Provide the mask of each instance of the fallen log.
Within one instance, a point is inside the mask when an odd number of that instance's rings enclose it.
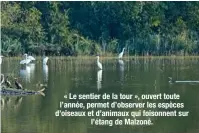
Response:
[[[2,86],[0,87],[1,89],[0,90],[0,94],[3,96],[20,96],[35,95],[40,95],[44,96],[46,95],[42,92],[46,89],[45,88],[38,91],[32,90],[20,89],[12,88],[8,88],[4,86]]]

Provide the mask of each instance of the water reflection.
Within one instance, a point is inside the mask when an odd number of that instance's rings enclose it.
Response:
[[[102,70],[98,70],[97,75],[97,90],[100,90],[102,86],[102,82],[101,84],[102,80]]]
[[[47,82],[48,80],[48,65],[44,64],[43,65],[43,74],[44,82]]]
[[[31,63],[32,64],[29,64],[30,69],[30,73],[32,73],[33,74],[35,70],[35,64]]]
[[[35,77],[34,76],[35,66],[35,64],[28,64],[30,65],[23,66],[20,70],[20,77],[26,81],[26,82],[30,82],[31,76]]]
[[[15,101],[14,102],[14,109],[17,110],[18,110],[21,105],[23,98],[24,97],[16,97]]]
[[[30,67],[29,66],[25,66],[25,68],[20,69],[20,76],[23,80],[24,78],[26,82],[30,82]]]
[[[36,64],[36,70],[32,69],[32,72],[29,65],[21,69],[27,72],[23,75],[31,77],[31,83],[26,84],[25,88],[35,84],[35,82],[42,81],[44,76],[49,82],[48,87],[45,91],[46,97],[36,96],[27,96],[22,99],[14,97],[9,97],[10,99],[5,98],[1,100],[2,106],[4,103],[4,110],[2,110],[2,132],[9,133],[31,132],[38,133],[57,133],[61,132],[78,133],[125,133],[131,133],[135,132],[144,133],[166,133],[170,132],[181,133],[198,133],[199,115],[199,107],[198,103],[199,99],[198,94],[199,92],[198,85],[182,84],[169,84],[168,77],[172,77],[177,80],[198,80],[199,70],[198,68],[199,62],[198,58],[190,60],[191,59],[160,59],[156,58],[146,59],[133,58],[129,60],[104,60],[105,69],[96,71],[95,66],[96,66],[95,62],[85,59],[80,60],[76,59],[56,60],[52,60],[50,66],[44,66],[40,63]],[[151,117],[151,121],[155,122],[153,126],[116,126],[112,127],[96,126],[90,124],[90,117],[55,117],[54,114],[58,107],[58,103],[62,100],[65,93],[72,93],[77,94],[84,93],[89,93],[98,90],[100,90],[99,93],[115,93],[120,94],[121,92],[129,94],[138,94],[171,93],[176,93],[180,94],[180,98],[179,103],[185,103],[185,108],[182,110],[187,110],[191,112],[189,117]],[[14,73],[16,76],[20,69],[18,61],[9,61],[9,68],[6,59],[2,66],[2,73],[12,72],[14,69],[18,70]],[[149,119],[149,117],[135,117],[139,119]],[[144,101],[129,100],[129,102],[146,102]],[[161,100],[163,101],[154,100],[153,102],[168,102]],[[105,102],[105,100],[96,100],[96,102]],[[165,62],[164,68],[161,62]],[[159,110],[159,108],[155,108],[152,110]],[[110,119],[114,119],[118,117],[111,117]],[[35,79],[32,79],[33,72]],[[104,117],[104,119],[109,119],[109,117]],[[88,103],[87,99],[84,103]],[[103,80],[102,77],[102,71],[103,71]],[[120,102],[124,100],[117,100]],[[34,86],[33,89],[37,89]],[[66,100],[67,102],[71,100]]]
[[[121,85],[123,85],[124,79],[124,61],[120,59],[118,61],[119,67],[119,71],[120,81]]]
[[[120,59],[118,61],[120,71],[124,71],[124,61]]]
[[[5,99],[1,97],[1,110],[3,110],[5,105]]]
[[[18,111],[19,108],[22,102],[23,98],[24,97],[19,96],[21,97],[15,97],[9,96],[11,97],[3,97],[5,96],[1,97],[1,110],[14,109],[14,111]]]

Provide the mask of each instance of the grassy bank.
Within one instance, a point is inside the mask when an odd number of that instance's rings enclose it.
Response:
[[[121,59],[127,60],[125,59],[192,59],[194,58],[199,59],[199,56],[125,56]],[[64,60],[79,59],[96,59],[96,56],[48,56],[50,60],[51,59]],[[100,59],[118,59],[118,56],[116,55],[114,56],[100,56]],[[18,56],[16,57],[4,57],[4,59],[11,59],[20,60],[24,58],[19,56]],[[41,56],[36,56],[37,61],[38,60],[42,60],[43,57]]]

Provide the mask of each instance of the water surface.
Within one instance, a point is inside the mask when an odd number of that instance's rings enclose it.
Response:
[[[195,83],[176,83],[170,84],[168,77],[171,77],[175,80],[199,80],[199,58],[126,58],[122,60],[101,58],[100,60],[103,66],[103,70],[98,70],[95,58],[87,58],[83,59],[77,58],[50,58],[48,65],[43,66],[41,61],[39,59],[35,62],[27,66],[19,66],[19,59],[5,58],[1,66],[1,70],[5,75],[9,75],[11,82],[14,82],[14,77],[18,77],[19,81],[23,84],[24,88],[35,90],[38,90],[38,84],[46,84],[48,88],[45,91],[45,97],[38,95],[22,97],[3,97],[5,102],[1,108],[2,126],[2,132],[5,133],[103,133],[153,133],[199,133],[199,84]],[[59,102],[64,100],[63,95],[70,93],[92,93],[122,93],[143,94],[166,93],[175,93],[180,94],[181,98],[178,102],[183,102],[185,106],[184,110],[190,111],[189,117],[151,117],[154,124],[153,126],[116,126],[112,127],[106,126],[94,126],[90,124],[90,118],[84,117],[55,117],[55,112],[59,107]]]

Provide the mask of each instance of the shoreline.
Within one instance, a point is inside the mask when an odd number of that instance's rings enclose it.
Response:
[[[123,60],[128,59],[184,59],[197,58],[195,59],[199,58],[199,55],[195,56],[125,56],[121,59],[125,59]],[[94,59],[97,57],[95,56],[47,56],[52,59],[52,58],[55,59]],[[21,59],[24,57],[22,56],[5,56],[2,58],[7,59],[11,59],[9,58],[16,59]],[[118,59],[118,57],[116,56],[100,56],[100,59]],[[42,56],[34,56],[35,58],[42,59]]]

